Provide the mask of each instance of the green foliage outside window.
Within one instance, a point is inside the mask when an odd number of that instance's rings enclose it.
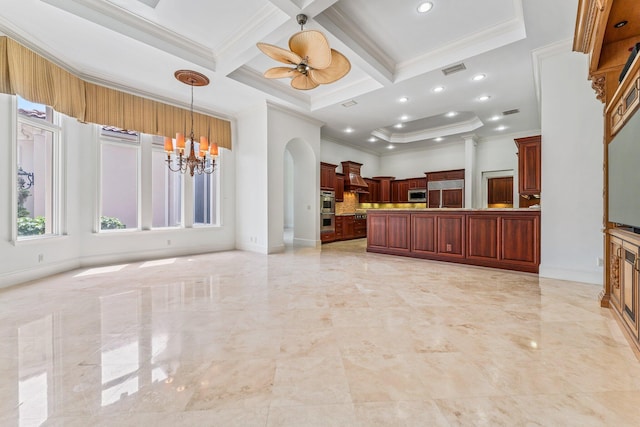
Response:
[[[122,229],[126,228],[126,226],[122,221],[117,218],[113,217],[102,216],[100,217],[101,225],[101,230]]]
[[[23,216],[18,218],[18,236],[25,236],[40,235],[45,233],[45,217],[40,216],[33,218],[27,216]]]

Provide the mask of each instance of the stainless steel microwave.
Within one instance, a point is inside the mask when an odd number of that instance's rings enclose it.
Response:
[[[426,202],[427,198],[427,190],[425,189],[412,189],[408,190],[408,201],[411,202]]]

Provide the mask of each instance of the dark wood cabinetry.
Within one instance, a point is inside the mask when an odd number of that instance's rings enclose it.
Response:
[[[320,170],[321,174],[320,179],[320,186],[321,190],[330,190],[335,191],[336,181],[336,169],[337,165],[330,164],[322,162],[324,163],[320,163]]]
[[[335,219],[335,230],[334,237],[331,241],[349,240],[359,238],[363,238],[367,236],[367,218],[356,218],[355,215],[337,215]]]
[[[410,178],[412,179],[408,179],[409,187],[409,189],[426,189],[426,178]]]
[[[380,182],[375,179],[369,178],[364,178],[364,180],[368,186],[368,193],[359,193],[359,203],[379,203],[380,186]]]
[[[484,210],[432,211],[427,209],[418,211],[393,211],[389,210],[369,211],[368,220],[367,251],[407,256],[537,273],[540,260],[540,211],[528,209],[518,210]]]
[[[492,178],[488,179],[488,205],[502,204],[503,205],[513,205],[513,177],[500,177],[496,178]]]
[[[354,237],[357,238],[362,238],[366,237],[367,233],[367,220],[365,219],[359,218],[355,218],[354,221]]]
[[[465,216],[460,214],[441,214],[437,216],[436,228],[437,242],[437,254],[441,256],[460,258],[465,257],[465,243],[464,239],[465,233]]]
[[[514,139],[518,148],[518,154],[519,194],[527,196],[540,195],[541,191],[541,136],[536,136]]]
[[[409,180],[396,180],[391,183],[392,191],[392,203],[404,203],[408,202],[408,198],[409,184],[410,186]]]
[[[336,216],[335,223],[335,239],[336,241],[343,240],[344,236],[343,229],[343,224],[342,217],[338,216]]]
[[[391,184],[395,177],[385,176],[380,176],[371,178],[379,182],[378,200],[375,202],[382,203],[389,203],[392,201],[392,197]]]
[[[464,181],[465,169],[453,170],[433,172],[426,173],[427,201],[427,207],[432,208],[460,208],[464,207]]]
[[[335,202],[343,202],[344,200],[344,174],[340,174],[338,173],[336,174],[335,195]]]

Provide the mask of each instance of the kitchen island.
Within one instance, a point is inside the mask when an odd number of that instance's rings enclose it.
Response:
[[[489,267],[537,273],[540,261],[540,209],[409,209],[367,210],[367,251],[370,252],[468,264]]]

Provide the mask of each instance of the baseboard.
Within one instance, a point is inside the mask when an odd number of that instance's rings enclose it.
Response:
[[[56,274],[76,269],[80,267],[80,261],[76,259],[48,264],[36,267],[31,266],[26,269],[13,271],[0,275],[0,288],[5,288],[21,284]]]
[[[316,248],[318,245],[320,241],[318,240],[312,239],[308,239],[294,238],[293,241],[293,245],[297,247],[307,247]]]
[[[572,270],[549,267],[545,267],[544,265],[540,265],[539,270],[539,276],[542,277],[563,280],[593,284],[603,286],[603,272],[593,271],[586,271]]]
[[[118,263],[127,263],[169,258],[203,254],[208,253],[222,252],[236,249],[234,247],[226,248],[213,248],[209,246],[201,246],[197,247],[193,247],[175,248],[170,251],[166,248],[141,251],[136,251],[102,254],[87,256],[83,256],[79,257],[80,267],[91,267],[101,265],[106,265]]]

